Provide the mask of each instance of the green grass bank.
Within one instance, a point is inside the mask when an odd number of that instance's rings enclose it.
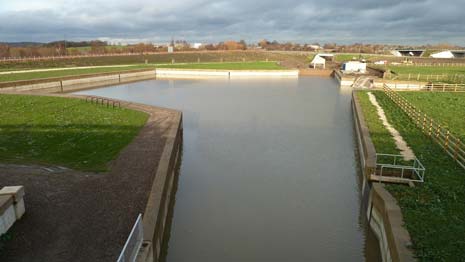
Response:
[[[25,80],[29,80],[49,78],[60,77],[74,76],[90,74],[107,73],[125,71],[135,70],[140,69],[152,69],[156,67],[153,65],[136,65],[132,66],[114,67],[89,68],[57,70],[52,71],[30,72],[25,72],[6,74],[0,74],[0,82],[5,82]]]
[[[54,97],[49,97],[18,95],[3,95],[0,98],[0,162],[7,163],[57,165],[87,171],[106,171],[108,162],[116,158],[121,149],[129,144],[146,122],[148,115],[141,112],[120,108],[113,108],[87,103],[83,100]]]
[[[286,61],[292,63],[307,63],[307,56],[303,54],[288,54],[268,52],[258,51],[223,51],[221,52],[191,52],[187,53],[183,52],[151,54],[147,55],[113,56],[101,57],[91,57],[73,58],[52,60],[32,61],[12,61],[0,63],[0,71],[24,70],[28,69],[51,68],[88,66],[117,65],[144,64],[146,61],[151,64],[161,64],[170,63],[174,60],[177,63],[205,63],[228,62],[236,62],[267,61]]]
[[[408,66],[390,66],[388,67],[389,69],[397,74],[415,74],[436,75],[440,75],[445,74],[452,75],[457,74],[461,75],[465,75],[465,66],[418,66],[410,65]]]
[[[387,190],[396,198],[402,210],[406,228],[412,237],[414,252],[419,261],[465,261],[465,241],[464,237],[465,227],[465,171],[460,167],[433,141],[419,129],[415,125],[402,110],[397,107],[382,91],[374,91],[373,93],[384,110],[390,123],[397,129],[425,166],[426,170],[425,182],[413,188],[402,185],[390,184],[386,185]],[[356,93],[359,97],[371,136],[377,152],[382,153],[398,153],[393,140],[377,116],[375,107],[369,101],[366,92],[361,91]]]

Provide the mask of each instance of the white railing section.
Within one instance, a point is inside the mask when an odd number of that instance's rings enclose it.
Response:
[[[135,223],[125,244],[118,258],[117,262],[135,262],[143,241],[143,231],[142,216],[143,215],[139,214]]]
[[[416,158],[413,160],[405,161],[403,155],[385,154],[377,154],[376,169],[377,176],[381,177],[380,181],[382,181],[384,177],[389,177],[394,178],[400,182],[424,182],[424,178],[426,169],[420,161]]]

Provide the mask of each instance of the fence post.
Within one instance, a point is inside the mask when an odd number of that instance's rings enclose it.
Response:
[[[460,146],[461,140],[458,138],[456,138],[455,144],[456,142],[455,146],[454,159],[457,160],[458,154],[458,153]]]
[[[423,121],[422,130],[424,131],[426,124],[426,113],[424,113]]]
[[[433,125],[433,120],[431,117],[430,121],[430,125],[428,133],[428,137],[429,135],[431,138]]]
[[[439,138],[440,130],[441,130],[441,126],[439,123],[437,129],[436,134],[436,138]]]
[[[445,141],[445,145],[446,151],[449,144],[449,141],[450,131],[448,130],[447,129]]]

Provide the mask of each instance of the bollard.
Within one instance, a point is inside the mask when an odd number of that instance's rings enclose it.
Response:
[[[0,196],[11,196],[13,200],[13,206],[16,220],[20,219],[24,214],[25,212],[24,196],[25,194],[24,187],[22,186],[6,186],[8,187],[3,187],[0,191]]]

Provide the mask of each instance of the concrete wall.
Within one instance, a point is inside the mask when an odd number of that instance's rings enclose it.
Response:
[[[367,215],[370,226],[377,237],[379,241],[382,258],[383,262],[403,262],[416,261],[410,247],[412,245],[409,233],[403,226],[403,216],[395,198],[384,188],[382,184],[374,183],[370,192],[368,203]]]
[[[15,86],[1,88],[0,91],[5,92],[31,92],[50,93],[69,92],[83,89],[129,82],[146,79],[155,78],[155,70],[147,70],[145,71],[132,72],[116,74],[109,74],[97,76],[83,77],[75,77],[71,79],[55,80],[51,80],[50,82],[43,82],[27,84],[24,85],[11,83]]]
[[[21,81],[9,83],[3,83],[0,87],[0,92],[30,92],[51,93],[70,92],[85,89],[130,82],[154,78],[172,78],[188,79],[197,78],[201,79],[208,78],[239,78],[262,77],[298,77],[300,71],[296,70],[209,70],[172,69],[171,69],[156,69],[143,71],[113,74],[107,74],[95,76],[83,76],[69,77],[61,79],[57,79],[30,81]]]
[[[356,77],[348,76],[344,76],[342,72],[339,70],[335,70],[334,72],[334,76],[338,82],[339,82],[341,86],[352,86],[354,83],[356,79]]]
[[[266,77],[299,77],[299,70],[222,70],[186,69],[156,69],[156,74],[157,78],[233,78]]]
[[[379,242],[383,262],[415,261],[413,254],[409,247],[411,243],[410,237],[408,231],[403,226],[403,220],[400,208],[392,195],[379,183],[375,183],[371,184],[369,177],[375,170],[376,166],[376,152],[367,126],[363,114],[361,106],[354,91],[352,94],[352,110],[354,118],[354,122],[355,132],[362,170],[363,176],[363,183],[362,192],[368,192],[367,217],[371,228],[377,237]]]
[[[162,250],[163,246],[166,241],[169,234],[169,228],[168,226],[170,217],[169,210],[174,200],[174,188],[179,164],[180,164],[182,140],[182,114],[178,112],[169,130],[166,143],[158,167],[143,217],[144,237],[144,241],[137,258],[137,262],[153,262],[159,261],[163,253]]]

